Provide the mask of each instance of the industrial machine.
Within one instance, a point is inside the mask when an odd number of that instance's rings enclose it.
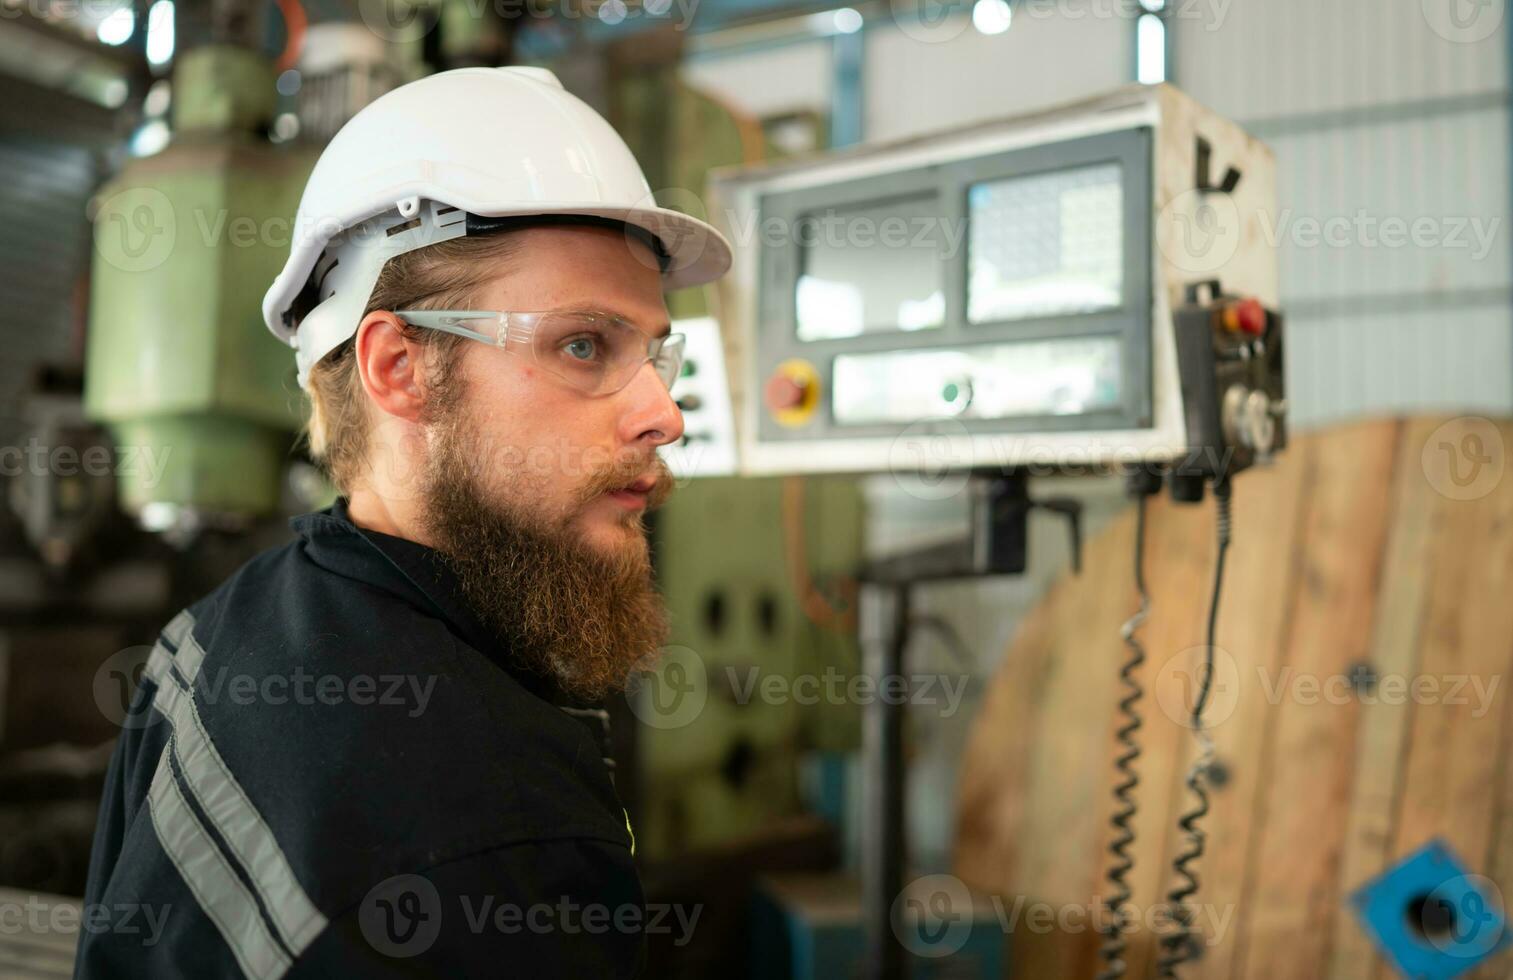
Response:
[[[1275,163],[1265,146],[1168,86],[1135,86],[1080,104],[958,132],[757,169],[724,172],[714,181],[715,215],[738,250],[736,267],[720,288],[743,473],[1079,466],[1180,461],[1212,436],[1189,402],[1209,397],[1178,343],[1178,312],[1196,299],[1189,287],[1217,280],[1219,295],[1250,298],[1266,310],[1277,307],[1277,258],[1261,233],[1261,216],[1275,201]],[[1270,345],[1262,376],[1242,394],[1221,392],[1220,420],[1236,437],[1236,448],[1264,456],[1280,442],[1280,423],[1279,348]],[[1264,339],[1253,312],[1234,322],[1236,338]]]
[[[187,533],[204,526],[237,526],[275,510],[301,405],[287,353],[260,325],[256,296],[280,267],[299,193],[314,159],[313,153],[272,145],[265,136],[275,100],[273,66],[263,54],[242,45],[214,43],[186,50],[175,63],[174,141],[159,154],[134,160],[99,191],[84,404],[89,417],[108,426],[118,445],[162,448],[167,454],[160,473],[121,470],[117,496],[123,509],[151,530]]]
[[[1069,499],[1036,500],[1028,482],[1035,474],[1124,471],[1137,501],[1167,486],[1177,500],[1198,501],[1210,486],[1218,503],[1220,544],[1210,625],[1212,635],[1229,527],[1230,480],[1286,444],[1285,397],[1275,251],[1266,246],[1259,222],[1274,207],[1275,165],[1270,151],[1239,128],[1165,85],[1130,87],[1083,102],[955,132],[765,167],[722,172],[713,182],[715,218],[737,248],[736,266],[720,293],[741,473],[888,472],[913,494],[937,500],[964,492],[973,512],[968,536],[863,567],[859,620],[864,672],[876,679],[899,675],[912,629],[911,590],[920,582],[1025,571],[1028,514],[1038,508],[1069,518],[1076,542],[1078,505]],[[876,702],[866,707],[863,911],[869,944],[866,976],[903,977],[909,928],[895,918],[904,875],[902,705]],[[1143,610],[1126,625],[1125,697],[1108,901],[1124,914],[1141,690],[1136,674],[1145,657],[1135,636],[1146,605],[1138,544],[1135,569]],[[1183,819],[1188,845],[1174,863],[1173,905],[1183,907],[1198,886],[1193,863],[1202,852],[1206,752],[1187,780],[1195,802]],[[1178,917],[1164,938],[1160,974],[1170,977],[1191,956],[1190,924]],[[1123,976],[1123,921],[1105,932],[1105,977]],[[1200,741],[1209,674],[1203,674],[1192,708],[1192,727]]]

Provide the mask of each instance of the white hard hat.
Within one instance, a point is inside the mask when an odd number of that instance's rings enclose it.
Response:
[[[262,312],[270,331],[295,348],[300,385],[305,385],[312,365],[354,334],[381,269],[389,258],[427,245],[499,227],[503,222],[481,220],[553,215],[555,220],[614,223],[647,238],[659,254],[666,288],[696,285],[718,278],[731,266],[730,244],[712,227],[701,220],[657,205],[633,154],[608,123],[586,104],[565,91],[549,70],[517,68],[463,68],[433,75],[394,89],[357,113],[329,142],[308,180],[297,214],[290,257],[263,299]]]

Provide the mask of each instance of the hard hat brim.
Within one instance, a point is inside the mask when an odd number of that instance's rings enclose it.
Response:
[[[729,271],[732,263],[732,247],[722,234],[708,223],[684,213],[661,207],[618,207],[587,203],[544,204],[539,202],[513,209],[469,207],[465,201],[447,200],[448,204],[482,217],[589,216],[620,222],[639,228],[660,241],[667,256],[663,273],[664,288],[669,290],[701,285],[714,281]],[[303,288],[332,235],[319,233],[292,244],[290,258],[265,295],[262,306],[263,319],[270,330],[284,342],[294,346],[297,329],[285,323],[285,314]],[[335,216],[316,224],[315,228],[345,229],[383,213],[384,208],[364,214]]]

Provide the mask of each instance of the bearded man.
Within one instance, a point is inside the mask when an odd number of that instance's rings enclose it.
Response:
[[[460,69],[399,87],[355,116],[325,150],[305,189],[289,261],[262,305],[270,329],[291,346],[310,405],[309,447],[340,493],[332,508],[293,520],[298,538],[253,560],[165,626],[147,664],[108,775],[89,875],[88,905],[153,909],[157,930],[82,930],[76,977],[473,976],[620,977],[640,972],[646,917],[629,821],[615,795],[600,701],[653,659],[668,626],[653,584],[643,521],[672,486],[656,449],[682,438],[682,417],[668,390],[681,365],[681,337],[671,333],[663,290],[708,281],[729,268],[729,247],[709,225],[656,206],[630,153],[605,122],[539,69]]]

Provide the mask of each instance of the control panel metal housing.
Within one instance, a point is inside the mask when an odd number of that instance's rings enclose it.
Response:
[[[1263,232],[1275,209],[1275,162],[1267,147],[1170,86],[1132,86],[1076,104],[905,142],[850,149],[810,159],[718,172],[711,183],[712,218],[736,246],[736,266],[720,285],[718,306],[732,392],[741,472],[756,474],[881,471],[916,465],[922,440],[936,464],[956,470],[1026,466],[1068,467],[1180,461],[1192,447],[1172,317],[1192,283],[1219,281],[1224,292],[1277,308],[1277,257]]]

